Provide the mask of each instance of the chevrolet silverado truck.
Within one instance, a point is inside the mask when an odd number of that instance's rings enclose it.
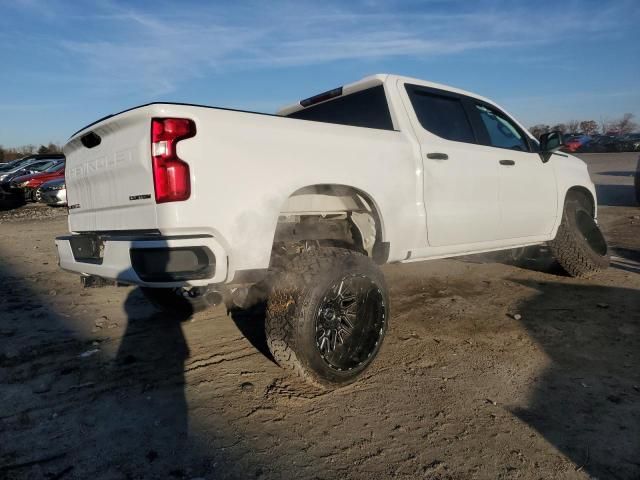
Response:
[[[403,263],[546,244],[569,275],[586,276],[609,266],[608,247],[596,223],[596,193],[585,164],[578,158],[555,151],[563,145],[559,131],[543,135],[539,141],[501,107],[486,98],[452,87],[383,73],[316,95],[281,109],[276,115],[186,104],[150,103],[102,119],[75,133],[64,147],[70,234],[56,239],[61,269],[138,286],[155,305],[170,312],[196,311],[230,296],[240,305],[254,292],[264,292],[266,337],[275,361],[311,382],[330,389],[354,381],[376,358],[390,321],[389,298],[380,265],[395,262]]]

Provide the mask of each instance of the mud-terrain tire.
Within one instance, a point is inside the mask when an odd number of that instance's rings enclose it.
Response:
[[[587,277],[607,268],[610,262],[607,243],[600,229],[593,218],[590,207],[582,194],[570,192],[566,197],[561,223],[556,236],[549,244],[550,249],[552,254],[564,270],[573,277]]]
[[[286,270],[277,273],[273,279],[268,298],[265,324],[267,343],[274,358],[281,367],[292,371],[305,380],[317,386],[330,389],[354,382],[373,361],[378,353],[387,330],[389,318],[389,302],[384,276],[376,264],[364,255],[347,249],[328,247],[322,247],[295,255],[286,262]]]
[[[182,316],[189,316],[193,314],[206,309],[215,304],[208,296],[206,292],[204,293],[196,287],[191,289],[171,288],[160,288],[140,287],[141,292],[155,307],[165,312]]]

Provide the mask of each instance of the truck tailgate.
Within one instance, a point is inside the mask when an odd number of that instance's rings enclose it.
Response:
[[[150,128],[152,113],[151,107],[141,107],[108,118],[79,132],[65,146],[67,199],[69,207],[69,227],[72,232],[124,230],[145,230],[157,228],[156,208],[150,148]]]

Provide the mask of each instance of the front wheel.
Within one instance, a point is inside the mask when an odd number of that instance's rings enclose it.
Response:
[[[286,271],[279,273],[272,286],[267,303],[266,331],[269,348],[278,364],[293,371],[307,381],[325,388],[334,388],[353,382],[373,361],[378,353],[387,330],[389,318],[389,301],[383,274],[371,260],[363,255],[349,250],[337,248],[320,248],[297,255],[289,262]]]
[[[574,277],[587,277],[607,268],[610,262],[607,243],[599,227],[596,223],[589,208],[585,205],[585,198],[579,194],[570,193],[565,202],[562,220],[556,236],[549,244],[551,252],[558,262],[567,273]]]

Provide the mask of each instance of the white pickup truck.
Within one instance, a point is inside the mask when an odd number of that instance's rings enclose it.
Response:
[[[548,243],[559,263],[572,275],[588,275],[608,266],[607,244],[596,224],[596,194],[585,164],[573,156],[556,152],[563,140],[557,131],[537,139],[493,101],[468,92],[416,79],[384,74],[371,76],[287,106],[274,115],[186,104],[152,103],[101,119],[73,135],[65,146],[70,235],[55,240],[62,269],[139,286],[151,301],[168,311],[191,311],[215,304],[230,291],[238,299],[261,289],[265,292],[267,340],[276,362],[314,383],[330,388],[353,381],[374,360],[389,325],[389,300],[380,265],[391,262],[411,262]]]

